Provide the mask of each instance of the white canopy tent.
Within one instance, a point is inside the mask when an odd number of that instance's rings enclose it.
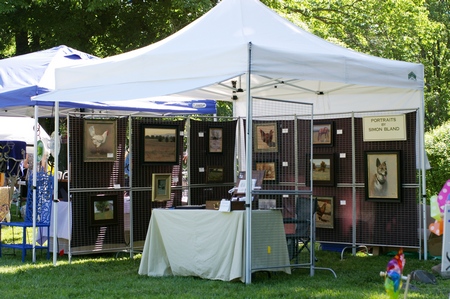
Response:
[[[56,91],[36,97],[40,100],[61,101],[122,101],[132,99],[174,94],[183,94],[199,98],[213,98],[217,100],[231,100],[232,90],[231,80],[239,81],[246,92],[246,74],[251,70],[251,96],[291,99],[314,103],[314,114],[346,112],[364,110],[377,110],[381,107],[393,109],[405,109],[421,107],[423,84],[423,65],[379,58],[355,52],[328,42],[313,35],[292,24],[256,0],[224,0],[202,17],[168,38],[144,48],[96,61],[89,61],[80,65],[56,69]],[[240,96],[236,102],[238,106],[245,105],[245,97]],[[242,116],[245,110],[237,109]],[[249,56],[249,43],[252,51]]]
[[[363,54],[332,44],[305,31],[286,20],[256,0],[224,0],[209,12],[183,29],[162,41],[134,51],[96,61],[89,61],[80,65],[56,69],[56,90],[37,97],[38,101],[124,101],[133,99],[177,94],[185,96],[230,100],[235,94],[235,116],[244,116],[252,120],[251,98],[258,97],[284,99],[314,104],[314,114],[342,113],[388,110],[418,110],[419,136],[423,136],[423,103],[424,65],[384,59]],[[423,138],[419,137],[420,169],[425,172],[425,162]],[[246,150],[246,168],[251,170],[251,151]],[[252,142],[251,130],[247,130],[246,145]],[[425,193],[425,180],[422,174],[422,192]],[[247,194],[251,193],[249,184]]]

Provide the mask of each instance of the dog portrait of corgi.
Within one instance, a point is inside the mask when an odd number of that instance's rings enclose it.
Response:
[[[368,154],[367,159],[367,178],[368,198],[391,199],[400,199],[400,181],[399,153],[377,153],[375,154]]]

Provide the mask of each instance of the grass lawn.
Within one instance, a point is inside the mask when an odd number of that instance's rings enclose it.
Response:
[[[127,255],[121,254],[117,259],[116,254],[103,254],[80,256],[73,256],[70,265],[66,256],[58,257],[57,266],[53,265],[52,259],[47,261],[45,252],[37,251],[37,260],[35,264],[31,263],[31,252],[27,254],[26,263],[21,263],[21,252],[17,250],[14,256],[12,249],[4,249],[2,258],[0,258],[0,293],[2,298],[340,298],[344,299],[356,298],[387,299],[383,284],[383,278],[379,276],[380,271],[384,271],[387,263],[393,257],[389,255],[369,256],[359,253],[355,257],[347,253],[342,261],[340,252],[334,252],[317,250],[317,267],[332,268],[337,275],[336,279],[330,271],[316,269],[314,277],[309,276],[309,269],[295,269],[291,275],[280,272],[272,273],[270,279],[267,273],[255,273],[251,284],[247,285],[240,282],[211,281],[193,277],[150,277],[138,275],[140,255],[131,258]],[[406,298],[415,298],[432,299],[449,298],[450,290],[450,280],[436,274],[438,284],[425,284],[414,280]],[[440,260],[430,259],[426,261],[418,259],[415,254],[406,254],[405,276],[414,270],[424,270],[431,273],[431,268],[440,263]],[[1,234],[7,234],[8,229],[4,229]]]

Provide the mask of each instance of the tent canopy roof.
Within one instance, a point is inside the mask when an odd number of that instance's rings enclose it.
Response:
[[[34,116],[34,105],[40,105],[39,115],[51,117],[55,114],[54,103],[45,101],[31,101],[31,97],[49,92],[55,88],[55,69],[59,67],[71,66],[87,60],[99,60],[95,57],[63,45],[53,48],[0,60],[0,115],[9,116]],[[158,115],[203,114],[216,114],[216,102],[212,100],[195,99],[184,97],[162,97],[157,99],[139,99],[129,102],[125,105],[116,102],[104,101],[80,102],[76,100],[60,104],[60,114],[75,110],[73,108],[99,110],[110,113],[148,112]]]
[[[56,91],[36,98],[45,101],[72,101],[82,99],[86,101],[120,101],[132,99],[175,94],[224,100],[230,100],[233,89],[231,81],[237,81],[246,93],[246,73],[251,72],[251,95],[289,99],[321,104],[315,106],[315,113],[339,112],[343,104],[351,103],[351,110],[374,108],[406,109],[420,107],[423,87],[423,65],[379,58],[356,52],[328,42],[296,26],[283,18],[257,0],[223,0],[209,12],[170,37],[149,46],[111,57],[74,66],[56,69]],[[246,97],[240,96],[238,102]]]

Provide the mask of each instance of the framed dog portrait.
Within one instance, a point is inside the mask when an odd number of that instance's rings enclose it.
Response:
[[[171,199],[171,174],[169,173],[165,173],[155,174],[156,173],[152,174],[152,201],[167,201]]]
[[[272,152],[278,152],[278,138],[277,125],[274,121],[270,123],[257,123],[253,125],[253,138],[254,142],[253,147],[255,153]]]
[[[319,145],[332,146],[333,144],[333,122],[316,122],[316,120],[313,124],[313,144],[315,145]]]
[[[116,159],[117,137],[117,125],[116,120],[102,119],[86,119],[84,122],[83,149],[83,154],[84,162],[114,162]]]
[[[366,151],[364,156],[365,160],[365,184],[366,200],[374,201],[393,202],[401,202],[401,151]]]
[[[256,170],[259,171],[264,171],[264,175],[263,182],[266,183],[272,183],[270,182],[276,183],[278,178],[277,177],[277,164],[274,160],[274,162],[256,162]]]
[[[220,166],[208,166],[207,169],[207,183],[222,182],[223,182],[224,174],[223,176],[224,171],[224,167]]]
[[[312,181],[315,186],[335,186],[335,160],[333,154],[314,154],[312,161]]]
[[[211,153],[222,153],[223,151],[223,137],[222,139],[223,133],[223,129],[221,128],[209,128],[208,141],[208,152]]]
[[[114,225],[118,224],[118,217],[117,209],[118,211],[117,200],[117,195],[97,195],[90,197],[89,206],[89,224],[92,226],[103,226]]]
[[[142,146],[141,153],[142,164],[178,164],[179,159],[178,154],[178,144],[179,128],[178,126],[162,125],[149,125],[145,124],[140,128],[142,129],[141,142]]]
[[[316,213],[316,227],[319,228],[326,228],[333,229],[334,227],[334,197],[316,197],[317,202]]]

